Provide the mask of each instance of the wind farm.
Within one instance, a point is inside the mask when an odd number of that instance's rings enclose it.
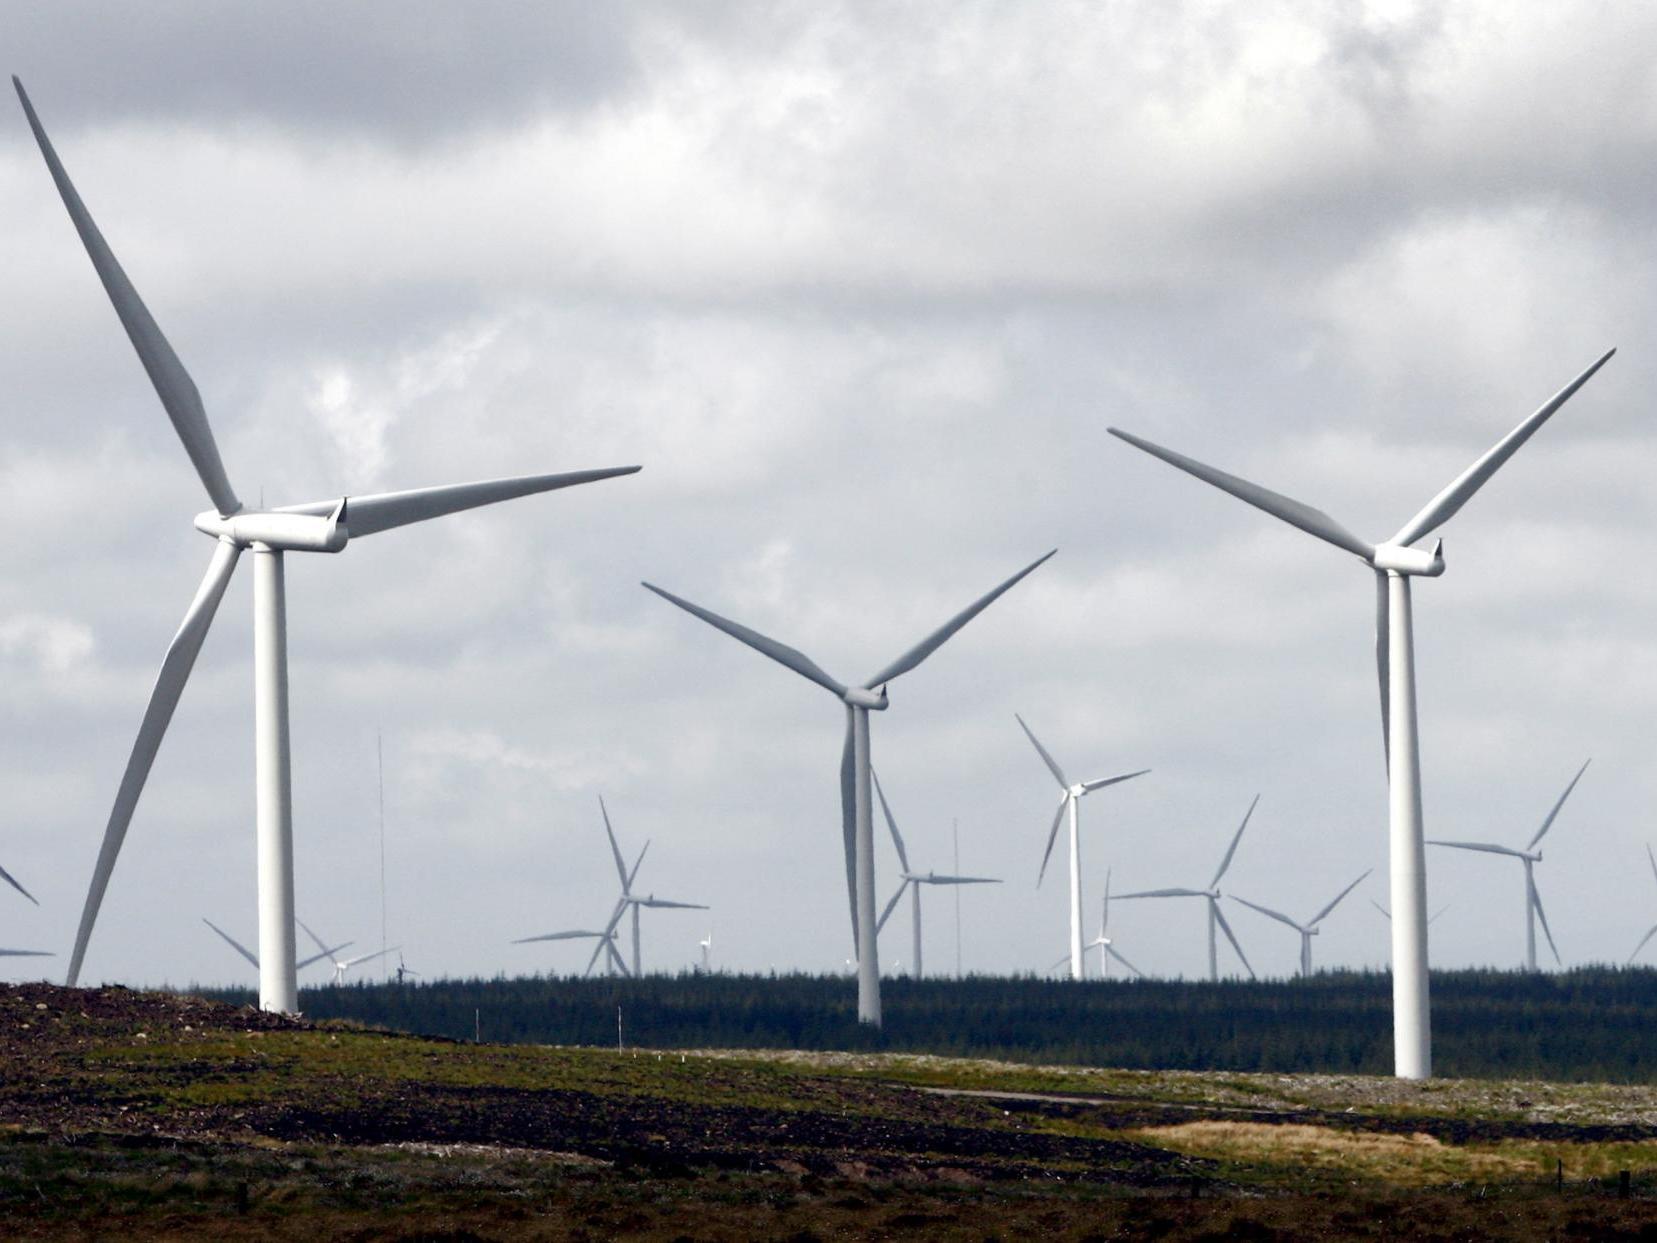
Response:
[[[497,6],[263,15],[188,0],[158,10],[0,14],[18,103],[0,150],[7,267],[0,666],[5,684],[0,977],[0,1213],[30,1237],[376,1236],[439,1228],[463,1237],[1345,1237],[1637,1237],[1657,1199],[1657,906],[1651,829],[1657,645],[1643,546],[1657,522],[1647,338],[1657,329],[1645,83],[1657,28],[1643,13],[1364,6],[1350,13],[1016,6],[951,13]],[[1363,564],[1348,576],[1307,554],[1307,535]]]

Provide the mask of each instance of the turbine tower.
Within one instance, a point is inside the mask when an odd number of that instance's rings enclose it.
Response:
[[[320,952],[316,957],[329,959],[334,971],[331,983],[335,987],[344,985],[348,969],[359,964],[372,961],[390,953],[400,951],[400,946],[393,946],[348,959],[342,960],[334,956],[336,951],[330,950],[322,939],[307,925],[298,920],[300,926],[316,945]],[[314,957],[306,961],[316,961]]]
[[[1222,930],[1252,979],[1255,975],[1239,943],[1219,906],[1219,900],[1222,895],[1217,886],[1232,862],[1240,840],[1259,799],[1256,795],[1233,837],[1217,870],[1205,889],[1170,888],[1119,895],[1118,900],[1176,897],[1200,897],[1206,900],[1208,919],[1208,949],[1209,979],[1215,982],[1219,980],[1216,932],[1216,924]]]
[[[54,182],[95,269],[211,501],[212,508],[195,517],[196,528],[216,541],[207,572],[162,663],[110,814],[74,944],[66,983],[76,985],[98,911],[138,800],[163,737],[241,552],[253,551],[257,847],[259,883],[260,1006],[267,1010],[290,1012],[297,1010],[284,558],[287,552],[338,553],[349,540],[483,505],[635,472],[636,466],[485,481],[349,498],[343,497],[270,509],[245,507],[229,481],[196,386],[107,245],[60,162],[20,81],[13,84]]]
[[[920,895],[922,885],[958,886],[985,883],[1001,883],[1000,879],[952,875],[939,875],[930,871],[924,874],[912,871],[903,841],[876,774],[871,770],[874,788],[900,860],[901,872],[900,885],[877,920],[876,929],[877,937],[907,889],[912,896],[913,977],[920,980],[923,974],[921,902]]]
[[[1360,559],[1374,572],[1377,592],[1376,643],[1383,735],[1388,770],[1390,879],[1393,906],[1400,916],[1392,922],[1392,964],[1395,1076],[1412,1079],[1431,1077],[1431,1055],[1424,840],[1416,718],[1411,579],[1416,576],[1436,577],[1445,571],[1441,539],[1429,553],[1412,546],[1451,519],[1510,457],[1616,352],[1608,351],[1448,485],[1390,539],[1376,545],[1357,536],[1322,511],[1112,427],[1114,435],[1180,469]]]
[[[1073,980],[1085,978],[1082,937],[1082,894],[1078,819],[1080,799],[1093,791],[1131,779],[1151,770],[1143,770],[1091,781],[1071,783],[1055,760],[1036,737],[1022,717],[1015,713],[1015,718],[1061,788],[1061,798],[1052,823],[1038,878],[1038,888],[1043,880],[1061,822],[1068,814],[1070,887],[1069,902],[1070,924],[1070,969]]]
[[[1525,877],[1526,943],[1526,969],[1533,973],[1538,970],[1535,933],[1537,920],[1541,920],[1542,928],[1558,965],[1563,965],[1551,933],[1534,879],[1534,866],[1542,860],[1542,852],[1536,848],[1552,826],[1561,809],[1591,761],[1585,761],[1559,798],[1538,830],[1522,850],[1496,844],[1428,839],[1427,844],[1459,849],[1499,854],[1518,858],[1523,866]]]
[[[603,799],[599,797],[601,812],[612,855],[621,885],[621,894],[605,929],[601,932],[579,931],[547,934],[518,940],[513,944],[580,938],[594,936],[600,938],[586,969],[588,973],[607,944],[615,964],[622,967],[623,973],[635,977],[642,975],[640,936],[640,908],[665,909],[709,909],[706,905],[681,902],[657,898],[652,894],[641,897],[633,893],[632,887],[650,843],[648,839],[630,871],[625,865]],[[621,919],[630,911],[632,919],[632,966],[630,971],[621,962],[614,945],[616,930]]]
[[[1629,957],[1626,966],[1632,966],[1635,959],[1641,951],[1657,932],[1657,924],[1650,928],[1638,943]],[[1657,879],[1657,855],[1654,855],[1651,847],[1648,843],[1647,851],[1654,878]]]
[[[259,963],[256,955],[212,921],[203,916],[203,922],[258,971]],[[326,958],[332,963],[333,955],[354,943],[349,941],[330,948],[325,947],[322,951],[295,963],[297,971]]]
[[[1234,894],[1230,895],[1232,899],[1296,930],[1300,936],[1300,974],[1304,979],[1312,975],[1311,938],[1318,934],[1320,924],[1350,892],[1374,870],[1368,869],[1345,888],[1331,901],[1304,924],[1300,924],[1285,914],[1265,907]]]
[[[859,1021],[876,1026],[881,1024],[880,980],[876,931],[869,732],[869,711],[884,711],[889,705],[886,683],[917,667],[992,602],[1053,555],[1053,549],[988,592],[871,677],[854,687],[840,682],[799,651],[645,582],[644,587],[829,691],[845,704],[847,720],[840,770],[842,825],[848,895],[857,961]]]

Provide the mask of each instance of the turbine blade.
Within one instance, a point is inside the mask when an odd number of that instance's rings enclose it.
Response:
[[[608,948],[610,958],[619,972],[626,978],[632,978],[633,973],[617,950],[613,940],[603,942]]]
[[[941,885],[959,885],[989,883],[1003,883],[1000,878],[988,878],[980,877],[930,874],[926,877],[916,878],[918,883]]]
[[[1367,560],[1373,558],[1375,546],[1355,535],[1322,511],[1118,429],[1109,427],[1110,433],[1132,445],[1312,535]]]
[[[659,909],[710,909],[707,904],[700,904],[661,899],[652,897],[638,901],[638,905],[648,908]]]
[[[1102,902],[1101,937],[1105,937],[1108,926],[1108,915],[1111,892],[1111,885],[1112,869],[1107,868],[1107,874]]]
[[[303,921],[296,918],[295,921],[302,930],[308,935],[324,956],[331,956],[332,952],[324,941]]]
[[[1559,798],[1540,828],[1528,844],[1526,849],[1534,849],[1550,829],[1562,807],[1591,762],[1591,757],[1578,771]]]
[[[346,960],[343,964],[346,968],[370,961],[400,949],[400,946],[393,946],[385,949],[379,950]]]
[[[113,254],[69,178],[45,132],[20,81],[14,75],[13,82],[27,118],[58,191],[111,302],[215,508],[223,516],[242,508],[226,475],[197,388]]]
[[[1055,777],[1062,788],[1068,788],[1070,784],[1063,771],[1056,761],[1035,736],[1027,724],[1019,714],[1015,713],[1016,719],[1046,765]]]
[[[1051,856],[1061,822],[1068,806],[1070,797],[1068,793],[1061,799],[1055,814],[1038,876],[1038,889],[1044,879],[1045,871]]]
[[[77,932],[67,978],[70,987],[76,984],[92,929],[133,814],[157,752],[238,559],[239,548],[222,541],[216,545],[205,576],[165,656],[138,731],[106,827],[105,832]]]
[[[1499,854],[1514,857],[1524,858],[1523,852],[1507,847],[1496,844],[1434,839],[1425,839],[1425,844],[1437,845],[1445,847]]]
[[[891,897],[878,918],[876,924],[876,933],[880,932],[906,891],[909,885],[913,883],[911,879],[905,878]]]
[[[582,973],[584,977],[590,973],[607,946],[610,948],[611,957],[615,958],[614,951],[607,934],[601,934],[595,943],[594,949]]]
[[[998,598],[1053,555],[1055,549],[1032,562],[971,604],[898,658],[865,681],[863,687],[872,689],[913,670],[957,632]]]
[[[1439,910],[1429,917],[1428,922],[1429,926],[1437,920],[1441,915],[1446,912],[1453,903],[1446,902]]]
[[[599,799],[601,810],[601,814],[617,872],[624,894],[628,892],[629,886],[629,876],[616,838],[613,831],[602,796],[600,794]]]
[[[1307,927],[1314,928],[1335,909],[1338,904],[1359,884],[1370,875],[1373,869],[1368,869],[1344,889],[1309,921]]]
[[[1455,514],[1531,436],[1549,418],[1615,354],[1613,349],[1608,351],[1475,462],[1434,498],[1395,535],[1392,542],[1406,546],[1429,534]]]
[[[1066,954],[1048,966],[1048,970],[1050,971],[1066,965],[1070,962],[1070,957],[1067,952]]]
[[[1270,909],[1233,894],[1228,894],[1230,898],[1258,912],[1274,919],[1294,929],[1298,932],[1304,931],[1299,924],[1284,914]]]
[[[1529,897],[1539,919],[1550,948],[1556,960],[1556,964],[1562,965],[1562,961],[1556,947],[1540,897],[1539,893],[1532,877],[1527,872],[1527,885],[1529,892]]]
[[[234,949],[257,970],[259,966],[258,959],[252,952],[211,921],[203,917],[203,922]]]
[[[1185,888],[1165,888],[1147,891],[1139,891],[1115,896],[1116,901],[1146,898],[1179,897],[1202,897],[1206,898],[1210,896],[1208,891]]]
[[[878,779],[878,774],[871,767],[871,774],[873,785],[895,846],[903,872],[908,872],[910,867],[903,841]]]
[[[1213,902],[1212,907],[1217,922],[1248,972],[1251,980],[1257,978],[1230,926],[1217,902]]]
[[[1390,607],[1388,577],[1384,572],[1376,571],[1376,596],[1375,647],[1383,738],[1384,762],[1390,772]]]
[[[55,956],[53,952],[43,951],[33,951],[14,949],[0,949],[0,957],[35,956]]]
[[[858,936],[857,899],[855,792],[855,709],[848,706],[846,730],[843,747],[840,775],[843,840],[849,911],[854,949],[861,955]]]
[[[1082,784],[1082,790],[1084,794],[1147,774],[1152,770],[1140,770],[1111,777],[1093,780]]]
[[[560,473],[522,476],[350,497],[345,525],[353,539],[487,505],[568,487],[638,473],[640,465]],[[334,498],[278,508],[275,512],[327,516],[340,504],[338,496]]]
[[[1143,978],[1143,973],[1112,946],[1102,946],[1105,952],[1122,965],[1133,971],[1136,976]]]
[[[1657,936],[1657,925],[1654,925],[1651,929],[1647,931],[1635,947],[1628,960],[1626,965],[1632,965],[1635,959],[1648,942],[1650,942],[1653,936]]]
[[[353,941],[347,941],[299,961],[294,965],[297,971],[324,959],[334,962],[333,955],[355,943]]]
[[[38,906],[38,900],[8,872],[0,866],[0,879],[9,884],[32,903]]]
[[[626,897],[618,900],[611,917],[603,930],[602,937],[607,939],[612,938],[615,931],[627,909],[629,901]]]
[[[1390,911],[1384,906],[1370,898],[1370,904],[1390,922],[1391,918]]]
[[[1244,832],[1260,797],[1257,793],[1229,845],[1225,855],[1208,888],[1212,889],[1216,887],[1218,883],[1230,866]]]
[[[570,930],[545,934],[514,940],[510,944],[518,944],[588,938],[593,937],[602,939],[605,934],[601,932],[588,930]]]
[[[642,864],[651,842],[647,839],[639,854],[631,871],[623,877],[623,892],[630,895],[631,887]]]
[[[848,687],[831,676],[798,650],[769,638],[741,624],[704,609],[647,582],[642,582],[644,587],[656,594],[833,693],[843,697]]]
[[[1648,855],[1655,881],[1657,879],[1657,855],[1653,854],[1652,848],[1649,843],[1647,846]]]

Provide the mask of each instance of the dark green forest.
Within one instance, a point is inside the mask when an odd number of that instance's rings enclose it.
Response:
[[[617,1046],[617,1009],[626,1046],[649,1048],[785,1048],[908,1052],[1128,1068],[1385,1074],[1391,1071],[1390,977],[1384,973],[1331,972],[1303,981],[1193,983],[1153,980],[1071,982],[1036,978],[890,979],[883,983],[884,1028],[876,1032],[855,1022],[855,982],[843,976],[687,974],[636,979],[540,977],[355,984],[301,990],[301,1006],[308,1018],[349,1020],[416,1033],[486,1041]],[[1553,974],[1476,970],[1433,973],[1432,986],[1435,1072],[1443,1076],[1657,1082],[1657,970],[1584,968]],[[253,1004],[253,990],[195,990],[234,1004]]]

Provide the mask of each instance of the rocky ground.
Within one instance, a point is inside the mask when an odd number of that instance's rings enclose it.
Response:
[[[289,1019],[167,994],[0,985],[0,1215],[7,1237],[706,1238],[1008,1238],[1035,1229],[1059,1238],[1657,1238],[1657,1091],[1541,1084],[1405,1084],[1356,1077],[1154,1074],[1033,1067],[903,1056],[627,1052],[472,1045]]]

